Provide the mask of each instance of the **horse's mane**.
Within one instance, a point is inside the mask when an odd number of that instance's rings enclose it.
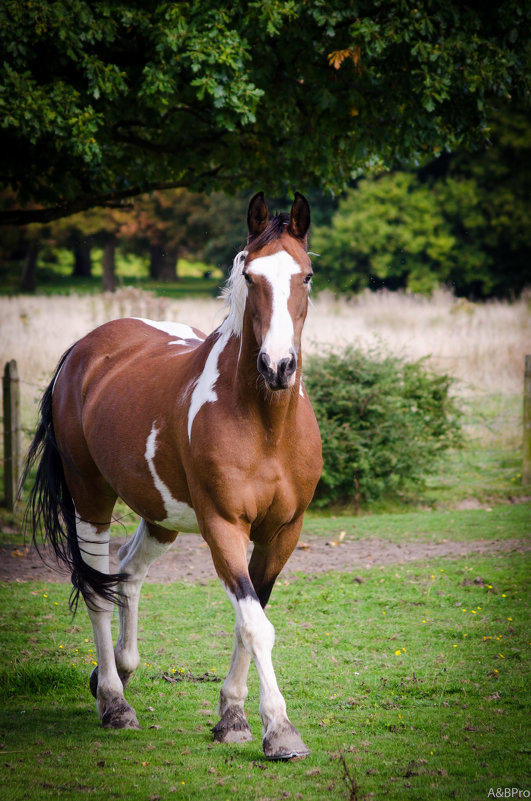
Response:
[[[260,234],[253,238],[249,238],[247,244],[247,250],[249,254],[259,250],[274,241],[280,238],[285,229],[285,227],[289,222],[290,216],[286,213],[279,213],[269,220],[264,230]]]
[[[227,280],[221,291],[220,297],[223,299],[228,309],[228,314],[222,325],[231,328],[233,332],[239,336],[241,335],[243,324],[243,319],[247,294],[247,288],[245,280],[243,276],[243,267],[248,251],[244,249],[237,254],[234,259],[231,271]]]
[[[243,266],[248,255],[261,249],[272,242],[279,239],[289,221],[289,213],[279,213],[270,219],[265,229],[258,236],[249,239],[245,247],[234,258],[232,269],[220,295],[228,308],[228,314],[222,326],[229,326],[236,335],[241,335],[247,294],[247,285],[243,275]]]

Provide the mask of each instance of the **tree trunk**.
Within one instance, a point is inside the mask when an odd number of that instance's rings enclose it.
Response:
[[[177,267],[178,255],[176,249],[170,249],[164,246],[158,245],[151,245],[150,250],[150,276],[153,280],[164,281],[178,281]]]
[[[117,287],[117,283],[115,271],[115,258],[116,240],[114,236],[110,236],[105,242],[103,254],[103,265],[102,288],[104,292],[114,292]]]
[[[160,273],[162,260],[163,248],[161,245],[150,245],[150,265],[149,270],[150,278],[154,280],[158,279]]]
[[[36,266],[39,247],[39,243],[38,239],[31,239],[28,243],[26,253],[24,260],[20,287],[23,292],[35,293],[36,283]]]
[[[91,247],[88,240],[79,238],[75,242],[73,246],[74,260],[73,273],[71,274],[75,277],[83,278],[90,277],[92,272]]]

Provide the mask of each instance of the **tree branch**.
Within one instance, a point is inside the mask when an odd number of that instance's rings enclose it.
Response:
[[[215,177],[222,167],[218,166],[191,178],[165,182],[156,182],[134,187],[124,190],[97,195],[85,195],[80,198],[46,208],[19,209],[0,210],[0,226],[8,225],[21,226],[33,223],[45,224],[98,206],[103,207],[115,208],[122,200],[154,191],[178,188],[187,188],[197,181],[206,177]]]

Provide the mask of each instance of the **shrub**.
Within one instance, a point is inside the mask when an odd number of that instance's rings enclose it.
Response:
[[[305,363],[305,385],[311,398],[320,428],[323,444],[324,469],[313,502],[320,507],[332,504],[359,504],[380,499],[387,494],[410,490],[422,485],[427,475],[436,469],[438,457],[447,449],[458,445],[460,440],[460,413],[449,391],[453,380],[447,375],[436,375],[427,368],[424,359],[413,363],[376,351],[365,354],[350,346],[340,353],[330,349],[324,354],[307,357]]]

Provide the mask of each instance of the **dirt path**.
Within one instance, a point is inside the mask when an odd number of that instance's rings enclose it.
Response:
[[[531,543],[516,539],[499,541],[489,540],[478,540],[470,542],[447,541],[439,543],[424,543],[420,542],[396,543],[376,538],[367,538],[354,541],[347,541],[334,545],[318,537],[305,537],[294,552],[283,573],[285,577],[297,572],[318,573],[330,570],[345,572],[355,572],[361,569],[392,563],[404,563],[443,556],[454,557],[464,557],[471,554],[522,553],[531,550]],[[165,583],[181,580],[199,582],[214,578],[215,574],[208,547],[198,535],[179,535],[175,544],[162,559],[152,565],[146,581]],[[35,580],[67,582],[70,578],[66,571],[55,568],[53,557],[49,549],[43,547],[42,552],[48,564],[44,564],[35,549],[19,547],[0,547],[0,581],[22,581]],[[116,552],[125,539],[114,537],[111,541],[111,569],[115,570],[117,566]]]

